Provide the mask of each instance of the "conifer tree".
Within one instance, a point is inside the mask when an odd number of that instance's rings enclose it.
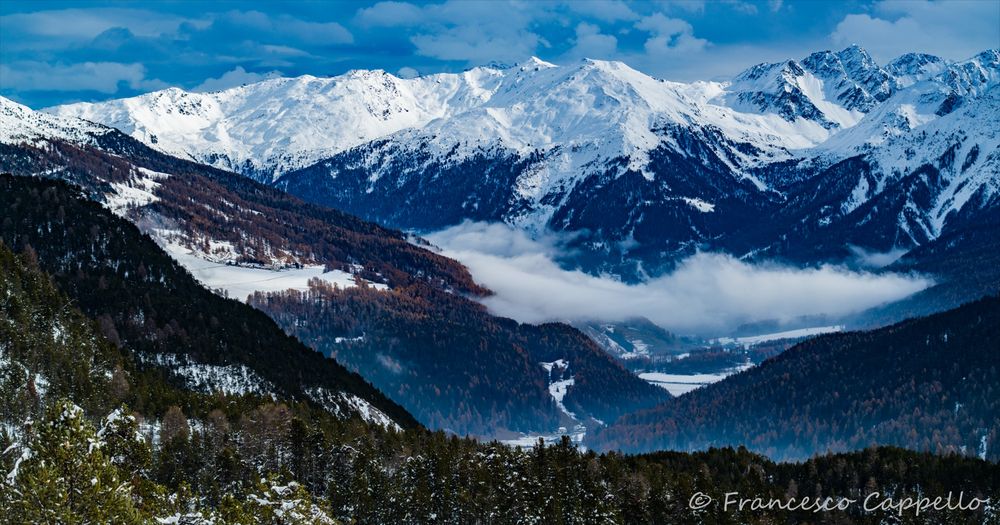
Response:
[[[299,484],[295,482],[282,483],[276,476],[269,476],[258,483],[253,491],[240,503],[233,499],[229,499],[224,507],[221,518],[224,523],[235,525],[337,525],[337,521],[331,517],[331,511],[322,501],[316,500]]]
[[[13,469],[6,478],[4,490],[9,493],[9,508],[6,515],[16,523],[141,523],[142,519],[131,498],[131,487],[104,451],[104,443],[90,423],[84,418],[82,409],[67,401],[60,401],[47,411],[45,418],[30,432],[24,444],[17,448],[19,455]]]

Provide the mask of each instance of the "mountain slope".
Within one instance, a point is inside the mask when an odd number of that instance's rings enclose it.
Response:
[[[591,418],[608,422],[629,411],[650,407],[669,396],[623,369],[582,333],[563,324],[529,325],[489,315],[484,308],[470,308],[465,299],[432,289],[389,294],[365,288],[337,289],[317,282],[307,293],[293,291],[254,294],[249,303],[270,314],[281,326],[316,349],[363,372],[375,384],[424,420],[430,427],[501,436],[517,432],[553,430],[561,426],[571,429],[576,425],[595,426]],[[553,405],[551,366],[559,361],[572,387]]]
[[[953,227],[936,239],[909,252],[886,268],[898,272],[910,272],[936,276],[936,283],[929,288],[898,302],[872,309],[859,315],[854,324],[860,326],[882,326],[903,318],[927,315],[959,306],[971,297],[984,294],[1000,294],[1000,238],[997,234],[1000,229],[1000,209],[994,208],[987,214],[979,214],[964,223]]]
[[[977,98],[968,100],[950,113],[916,128],[910,133],[889,135],[875,148],[863,149],[856,155],[819,169],[812,175],[777,186],[787,197],[780,208],[774,210],[772,221],[750,223],[726,235],[718,243],[737,253],[753,252],[757,257],[785,257],[797,260],[845,259],[850,257],[852,247],[861,247],[870,252],[906,251],[933,241],[951,230],[957,230],[971,223],[983,222],[1000,204],[1000,131],[990,123],[1000,118],[1000,87],[993,87]],[[863,122],[831,139],[847,141],[863,127],[870,125],[867,118],[880,119],[873,111]],[[910,97],[911,92],[892,97]]]
[[[279,268],[318,264],[390,285],[406,283],[418,277],[438,285],[473,294],[483,293],[461,264],[421,248],[400,232],[386,229],[332,209],[308,205],[295,198],[227,172],[165,155],[108,127],[94,127],[86,121],[53,117],[0,98],[0,129],[6,130],[0,145],[0,167],[15,174],[56,178],[70,181],[86,189],[90,197],[138,224],[162,244],[176,244],[212,262]],[[64,140],[64,129],[77,130],[72,140]],[[24,123],[36,121],[45,123],[28,128]]]
[[[885,448],[816,458],[804,464],[778,464],[744,450],[720,449],[692,454],[666,452],[643,456],[585,453],[567,443],[526,449],[459,439],[417,428],[395,433],[356,421],[339,421],[301,404],[253,396],[211,395],[183,390],[131,367],[127,348],[118,348],[98,333],[97,325],[72,306],[27,254],[17,257],[0,244],[0,394],[0,473],[0,510],[8,521],[31,524],[56,513],[72,522],[158,523],[255,522],[272,520],[278,512],[308,515],[312,523],[352,522],[379,523],[446,521],[470,523],[488,514],[497,523],[574,521],[580,523],[685,523],[705,520],[704,512],[688,509],[689,492],[702,490],[717,498],[727,491],[779,496],[792,486],[819,486],[844,496],[861,494],[858,480],[868,479],[865,490],[891,491],[896,496],[944,494],[948,489],[985,496],[1000,490],[1000,472],[992,463],[956,456],[943,457]],[[811,513],[776,510],[739,517],[749,523],[808,519]],[[887,518],[891,511],[870,513],[832,512],[840,524],[866,523]],[[936,524],[956,516],[928,510],[915,523]],[[987,515],[980,511],[960,515],[971,523],[982,523]],[[84,497],[62,498],[51,494],[61,489]]]
[[[124,374],[123,359],[115,347],[95,332],[94,322],[72,306],[69,299],[60,294],[50,279],[35,266],[27,254],[18,257],[0,242],[0,399],[0,425],[6,433],[13,434],[19,422],[42,415],[45,402],[61,398],[73,398],[79,405],[96,412],[108,412],[122,394],[121,381]]]
[[[18,174],[62,178],[84,186],[91,196],[138,225],[209,287],[222,289],[242,300],[255,291],[309,290],[308,279],[314,277],[339,287],[321,306],[337,313],[332,321],[321,307],[307,312],[317,318],[297,318],[283,326],[304,336],[311,327],[337,325],[340,331],[305,340],[326,355],[333,351],[324,343],[331,337],[357,337],[369,332],[371,337],[353,342],[354,352],[337,355],[345,365],[371,379],[423,421],[462,433],[493,435],[501,431],[552,432],[566,417],[551,394],[541,363],[562,359],[573,363],[570,373],[578,382],[568,393],[582,422],[591,416],[608,421],[630,410],[654,405],[667,396],[636,377],[602,353],[580,332],[556,325],[534,328],[491,317],[473,298],[489,292],[474,283],[464,266],[421,247],[422,241],[330,209],[312,205],[238,175],[167,156],[113,130],[102,128],[102,133],[73,143],[39,135],[0,145],[0,166]],[[408,375],[393,375],[378,357],[408,364]],[[89,123],[42,115],[54,130],[75,123],[89,129]],[[551,339],[552,349],[523,341]],[[463,319],[461,323],[434,324],[447,316]],[[301,313],[308,309],[288,302],[284,307]],[[11,103],[7,105],[31,117],[31,110]],[[363,294],[344,293],[344,288],[366,288]],[[267,309],[277,319],[289,318],[274,309]],[[7,121],[3,127],[16,126],[19,121]]]
[[[418,424],[407,412],[381,394],[357,374],[349,372],[333,360],[322,357],[284,333],[263,314],[239,302],[224,299],[203,288],[185,270],[131,224],[115,216],[62,183],[4,175],[0,181],[0,208],[5,209],[0,235],[4,243],[17,251],[31,249],[41,267],[53,276],[60,287],[89,316],[99,320],[107,338],[134,351],[138,361],[165,368],[182,384],[192,383],[181,364],[210,376],[204,386],[207,390],[226,389],[220,382],[229,380],[228,374],[247,369],[250,380],[233,388],[317,402],[333,414],[364,415],[409,426]],[[359,410],[352,402],[367,408]]]
[[[663,448],[693,450],[738,443],[775,458],[802,459],[822,450],[850,450],[874,444],[895,444],[938,453],[959,453],[995,459],[1000,455],[998,416],[1000,409],[997,365],[1000,349],[994,342],[1000,340],[1000,298],[992,296],[940,314],[914,319],[873,331],[821,336],[802,343],[759,366],[670,401],[654,409],[625,416],[587,441],[594,448],[645,451]]]

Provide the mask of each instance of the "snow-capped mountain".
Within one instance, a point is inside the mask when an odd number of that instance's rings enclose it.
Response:
[[[735,139],[748,140],[771,156],[791,147],[809,147],[827,135],[820,130],[799,128],[767,114],[744,114],[708,101],[724,87],[714,83],[678,84],[655,79],[618,62],[587,60],[568,66],[557,66],[535,58],[507,69],[477,68],[458,74],[439,74],[403,80],[383,71],[355,71],[333,78],[304,77],[275,79],[212,93],[191,93],[173,88],[127,99],[60,106],[47,111],[108,124],[164,152],[263,178],[274,177],[362,144],[391,136],[432,138],[449,152],[456,142],[469,150],[494,143],[518,152],[586,144],[603,149],[605,156],[647,152],[661,142],[652,129],[666,124],[719,127]]]
[[[356,71],[334,78],[303,77],[271,80],[213,93],[189,93],[172,89],[123,100],[50,108],[50,112],[84,118],[116,127],[156,148],[273,183],[293,194],[398,227],[432,230],[468,219],[504,221],[534,231],[548,229],[574,231],[588,268],[637,278],[669,268],[671,260],[700,246],[737,246],[746,253],[772,253],[793,226],[766,224],[750,243],[730,241],[749,224],[791,208],[810,216],[823,228],[870,223],[874,218],[847,218],[876,197],[915,192],[900,186],[925,164],[937,162],[952,147],[970,163],[947,176],[948,182],[924,185],[926,204],[893,206],[893,216],[879,207],[879,236],[852,240],[874,250],[911,247],[941,234],[951,210],[990,204],[997,181],[995,127],[981,116],[995,114],[1000,55],[993,49],[954,64],[930,55],[908,54],[881,66],[861,48],[853,46],[837,52],[821,51],[801,59],[753,66],[727,82],[674,83],[652,78],[622,63],[588,60],[560,67],[534,58],[513,67],[480,67],[461,73],[402,79],[381,71]],[[858,156],[865,167],[835,181],[841,162]],[[849,189],[823,195],[814,189],[834,182]],[[638,267],[621,268],[625,258],[642,261]]]
[[[853,126],[874,106],[892,95],[895,84],[889,73],[875,63],[874,59],[858,46],[852,46],[839,52],[824,51],[813,53],[800,62],[792,60],[778,63],[756,65],[736,77],[728,86],[722,100],[733,108],[777,114],[791,122],[801,119],[817,122],[829,129],[839,129]]]
[[[759,257],[783,257],[814,261],[842,257],[859,248],[869,252],[895,252],[897,256],[955,229],[988,222],[986,218],[1000,208],[1000,132],[995,123],[1000,121],[1000,88],[991,89],[979,97],[964,99],[955,110],[939,118],[934,112],[945,95],[933,84],[923,84],[930,90],[902,90],[870,113],[857,126],[847,129],[812,151],[814,156],[799,163],[795,169],[774,174],[795,174],[767,222],[750,224],[726,235],[720,242],[733,252],[750,252]]]
[[[172,88],[132,98],[94,104],[80,103],[50,109],[53,113],[106,123],[166,153],[266,179],[289,170],[305,166],[349,148],[407,128],[421,127],[435,119],[448,117],[482,103],[496,90],[502,76],[500,71],[479,67],[459,75],[438,75],[407,80],[379,71],[353,71],[335,78],[300,77],[275,79],[213,93],[194,93]]]
[[[20,142],[32,142],[40,140],[56,138],[80,144],[93,143],[93,137],[113,132],[112,128],[84,120],[72,118],[64,118],[33,110],[6,98],[0,96],[0,143],[8,144]]]

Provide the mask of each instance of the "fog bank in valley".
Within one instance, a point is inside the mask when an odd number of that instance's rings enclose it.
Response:
[[[683,260],[672,273],[637,284],[626,284],[612,277],[591,275],[580,271],[563,269],[555,261],[560,245],[558,237],[551,235],[536,239],[508,225],[467,222],[426,236],[447,255],[462,262],[469,268],[475,279],[496,293],[483,302],[496,314],[531,323],[561,320],[594,320],[612,322],[642,316],[669,330],[682,333],[724,332],[744,323],[770,319],[787,320],[810,315],[844,315],[905,297],[929,286],[932,282],[926,277],[886,273],[878,274],[829,265],[805,268],[743,262],[727,254],[700,253]]]

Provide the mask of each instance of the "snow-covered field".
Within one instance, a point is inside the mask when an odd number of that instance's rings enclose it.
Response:
[[[318,278],[341,288],[348,288],[356,286],[353,274],[338,270],[326,272],[322,265],[312,265],[297,269],[284,269],[278,270],[238,266],[208,260],[197,255],[189,249],[179,244],[171,243],[163,245],[170,255],[189,271],[199,281],[207,287],[214,290],[224,290],[229,296],[243,301],[255,291],[266,292],[273,292],[291,289],[303,291],[308,290],[308,280]],[[384,284],[371,283],[376,289],[387,289]]]
[[[706,385],[720,381],[729,376],[752,367],[752,364],[748,363],[744,365],[713,374],[671,374],[656,372],[639,373],[639,377],[647,382],[665,389],[673,396],[679,396]]]
[[[511,447],[516,447],[529,448],[537,444],[540,438],[547,444],[551,444],[558,443],[564,435],[569,436],[571,441],[578,445],[582,442],[587,430],[584,425],[579,424],[570,429],[562,428],[555,432],[546,434],[535,433],[529,434],[525,434],[517,438],[501,440],[500,442]]]
[[[723,345],[741,345],[745,348],[760,343],[786,339],[798,339],[822,334],[839,332],[844,330],[844,325],[834,325],[832,326],[812,327],[752,336],[732,338],[728,337],[719,338],[713,341]]]

